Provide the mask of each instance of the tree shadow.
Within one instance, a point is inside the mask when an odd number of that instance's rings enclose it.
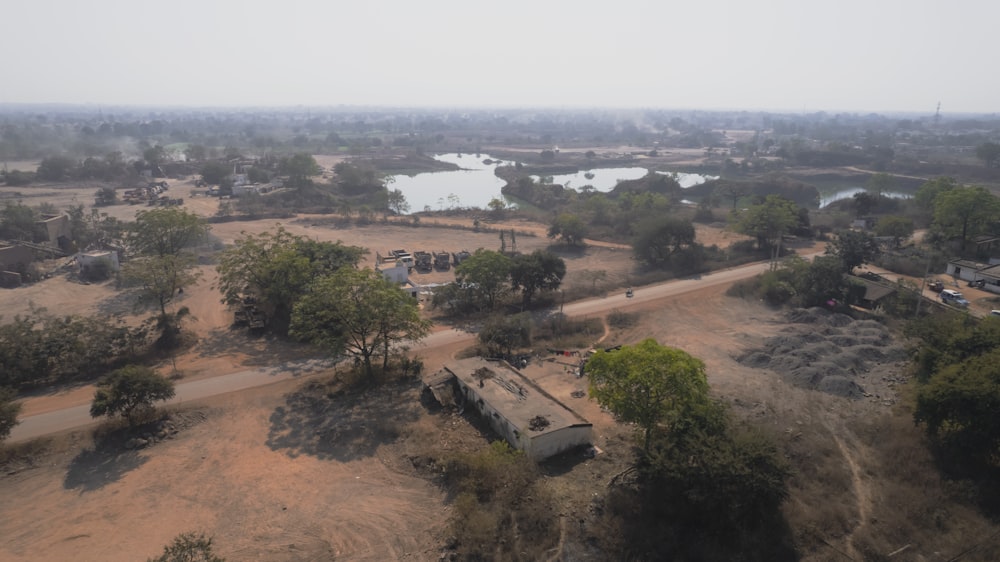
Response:
[[[212,329],[206,336],[199,339],[194,350],[199,357],[206,358],[229,356],[236,351],[247,357],[242,363],[247,366],[269,367],[272,374],[291,372],[295,375],[333,366],[340,362],[340,358],[322,357],[316,349],[306,345],[288,341],[274,336],[256,337],[250,335],[244,330],[236,327]]]
[[[332,391],[330,386],[314,382],[295,392],[285,396],[285,405],[277,407],[270,417],[270,425],[266,445],[274,451],[282,451],[291,458],[307,455],[323,460],[334,460],[345,462],[373,456],[380,446],[395,442],[402,434],[403,426],[416,420],[420,413],[419,393],[420,385],[418,381],[407,381],[354,391]]]
[[[154,312],[158,310],[155,304],[147,300],[143,300],[141,290],[136,288],[123,288],[110,296],[101,300],[97,304],[97,309],[100,315],[107,316],[127,316],[140,314],[148,312]]]
[[[70,463],[62,486],[67,490],[78,489],[83,493],[98,490],[109,484],[119,481],[126,474],[140,467],[148,461],[148,457],[140,454],[135,450],[127,450],[122,447],[118,439],[107,438],[97,441],[92,448],[83,449]]]

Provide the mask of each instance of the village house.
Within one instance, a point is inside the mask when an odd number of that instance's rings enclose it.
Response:
[[[428,377],[425,382],[435,394],[448,401],[450,392],[456,392],[460,407],[475,409],[489,425],[513,447],[523,451],[534,460],[541,460],[579,446],[589,445],[592,441],[592,424],[558,400],[506,362],[490,361],[480,358],[469,358],[447,363],[442,370]]]
[[[946,273],[957,280],[965,281],[972,284],[979,284],[983,290],[989,291],[995,293],[1000,293],[1000,264],[983,263],[962,259],[956,259],[949,262],[946,268]]]

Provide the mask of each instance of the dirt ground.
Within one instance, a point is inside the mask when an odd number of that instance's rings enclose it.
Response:
[[[232,560],[437,560],[449,512],[446,493],[415,472],[409,458],[424,446],[451,451],[481,443],[483,439],[455,414],[433,413],[424,408],[414,387],[393,391],[385,396],[386,407],[357,410],[349,420],[339,408],[318,409],[313,417],[301,414],[300,379],[186,405],[205,420],[146,450],[106,450],[94,445],[88,430],[55,437],[35,465],[13,465],[0,479],[0,495],[13,500],[0,505],[0,560],[135,560],[154,555],[178,533],[197,530],[214,536],[218,554]],[[632,343],[650,336],[705,360],[713,391],[731,403],[741,416],[761,420],[789,441],[806,426],[842,427],[846,419],[870,414],[886,407],[874,399],[852,401],[790,386],[774,372],[742,366],[735,358],[779,334],[785,322],[775,310],[725,296],[723,288],[710,288],[659,302],[643,311],[636,326],[608,334],[603,344]],[[176,304],[188,306],[196,319],[189,325],[199,342],[176,361],[186,380],[219,375],[302,353],[298,348],[230,329],[231,316],[219,302],[213,265],[202,265],[203,280]],[[550,476],[555,486],[574,491],[562,514],[570,521],[587,515],[586,490],[600,491],[628,453],[627,432],[590,400],[580,396],[585,384],[560,357],[545,357],[530,364],[525,373],[595,424],[596,445],[605,452],[594,459],[573,461],[568,468]],[[434,227],[429,218],[420,228],[394,224],[342,229],[322,217],[308,216],[281,222],[289,231],[321,240],[336,240],[380,251],[398,247],[430,250],[499,249],[498,233]],[[122,314],[136,322],[131,300],[118,294],[112,284],[83,285],[59,275],[38,284],[0,292],[0,309],[8,319],[36,304],[59,314]],[[851,534],[863,526],[871,493],[864,476],[865,450],[845,430],[840,445],[854,476],[853,487],[842,490],[845,505],[844,534],[832,540],[851,553]],[[611,245],[592,245],[583,254],[567,256],[567,286],[592,284],[585,272],[606,271],[606,285],[622,286],[632,266],[629,250]],[[25,402],[27,415],[90,402],[91,386],[33,396]],[[91,201],[94,189],[42,189],[37,198],[21,187],[24,203]],[[274,228],[278,220],[213,224],[212,234],[228,244],[245,232],[259,233]],[[518,250],[527,251],[549,246],[541,225],[511,222],[496,226],[518,230]],[[205,216],[214,214],[219,200],[191,195],[192,181],[172,182],[171,196],[184,196],[186,207]],[[724,246],[739,238],[723,229],[698,226],[699,242]],[[460,349],[437,349],[423,357],[427,369],[434,370]],[[128,219],[140,208],[121,205],[102,210]],[[450,273],[415,274],[417,282],[445,281]]]

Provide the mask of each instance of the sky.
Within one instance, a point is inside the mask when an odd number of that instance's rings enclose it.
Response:
[[[995,31],[1000,24],[1000,2],[989,0],[754,0],[530,0],[504,0],[488,3],[466,0],[169,0],[4,0],[0,7],[3,30],[0,34],[0,103],[64,103],[100,105],[282,107],[309,106],[640,108],[933,113],[940,101],[942,113],[1000,112],[1000,74],[995,67]]]

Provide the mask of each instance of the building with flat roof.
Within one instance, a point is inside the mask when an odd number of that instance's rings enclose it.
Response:
[[[479,357],[448,362],[442,370],[430,377],[438,385],[452,376],[457,385],[459,405],[476,409],[495,431],[504,437],[511,446],[523,451],[535,460],[541,460],[578,446],[591,444],[593,425],[507,363],[502,361],[489,361]]]

